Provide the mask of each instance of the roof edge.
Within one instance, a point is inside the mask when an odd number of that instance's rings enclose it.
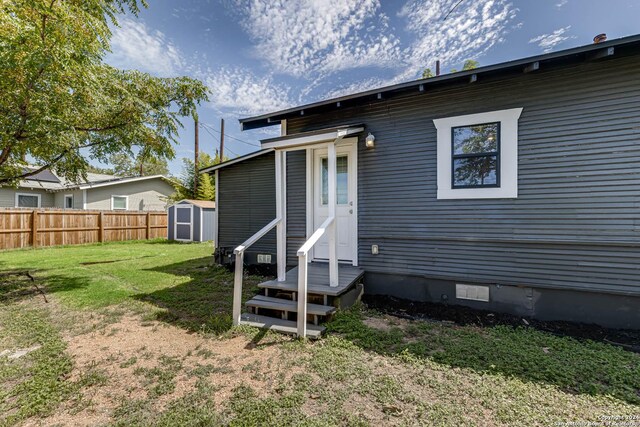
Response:
[[[245,155],[219,163],[215,165],[200,169],[200,173],[209,173],[233,164],[269,153],[275,150],[271,148],[266,148],[268,149],[263,149],[249,153]]]
[[[575,55],[640,42],[640,34],[595,43],[589,44],[554,52],[532,56],[481,67],[470,70],[444,74],[430,78],[414,80],[397,84],[341,96],[260,115],[238,119],[242,130],[254,129],[278,124],[285,116],[328,105],[377,95],[382,93],[424,85],[429,85],[472,76],[523,66],[536,62],[565,58]]]

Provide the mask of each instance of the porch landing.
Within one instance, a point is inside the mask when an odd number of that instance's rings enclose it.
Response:
[[[329,267],[328,263],[314,262],[309,264],[307,268],[308,280],[308,293],[313,294],[332,296],[338,296],[349,290],[364,274],[364,270],[360,268],[344,264],[338,264],[338,286],[334,287],[329,287]],[[297,292],[298,286],[298,266],[286,272],[285,281],[279,281],[276,279],[264,282],[257,285],[261,288],[281,290],[291,292]]]

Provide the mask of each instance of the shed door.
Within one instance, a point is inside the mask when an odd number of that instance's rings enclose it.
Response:
[[[174,232],[175,240],[184,241],[193,241],[193,205],[175,205],[175,227]]]

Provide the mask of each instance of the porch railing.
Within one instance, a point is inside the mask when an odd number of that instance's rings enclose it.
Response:
[[[298,260],[298,289],[297,322],[297,333],[298,337],[306,337],[307,300],[308,280],[308,256],[310,251],[325,233],[329,227],[335,226],[335,217],[331,216],[326,219],[322,224],[303,245],[297,252]],[[330,276],[332,276],[334,266],[330,262]],[[337,277],[337,264],[335,267],[335,273]]]
[[[235,257],[234,291],[233,298],[233,309],[232,313],[233,317],[233,325],[238,325],[241,317],[242,299],[243,276],[244,264],[244,254],[247,249],[263,237],[270,231],[282,222],[282,218],[278,217],[272,221],[240,245],[236,247],[234,251]]]

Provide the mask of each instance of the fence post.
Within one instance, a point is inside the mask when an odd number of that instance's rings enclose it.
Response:
[[[148,212],[146,214],[146,239],[149,240],[151,236],[151,226],[150,222],[151,214],[152,213]]]
[[[34,209],[32,213],[31,235],[31,244],[33,248],[37,247],[37,239],[38,217],[38,211]]]
[[[104,242],[104,212],[101,211],[99,214],[98,221],[99,232],[98,239],[100,243]]]

